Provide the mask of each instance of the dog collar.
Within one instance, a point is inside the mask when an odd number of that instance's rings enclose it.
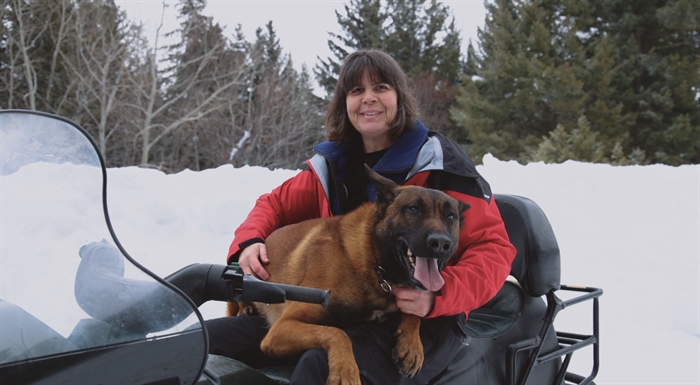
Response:
[[[381,287],[385,292],[390,293],[392,292],[392,287],[388,281],[384,278],[385,273],[386,273],[384,269],[380,266],[375,266],[375,271],[377,272],[378,276],[378,281]]]

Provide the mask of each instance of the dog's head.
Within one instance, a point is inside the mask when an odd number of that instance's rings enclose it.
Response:
[[[376,186],[377,222],[375,235],[385,273],[385,279],[395,284],[432,291],[438,291],[444,283],[440,273],[445,264],[456,251],[461,229],[464,221],[463,212],[471,206],[455,199],[441,191],[415,186],[398,186],[392,181],[379,175],[370,168],[366,167],[369,176]]]

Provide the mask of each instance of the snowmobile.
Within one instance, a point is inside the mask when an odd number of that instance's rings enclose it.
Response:
[[[288,300],[312,302],[325,307],[331,294],[324,290],[268,283],[254,278],[234,266],[195,263],[162,278],[138,263],[122,246],[111,223],[107,203],[107,175],[105,163],[93,138],[81,127],[68,119],[45,113],[21,110],[4,110],[0,112],[1,165],[0,266],[0,382],[4,384],[264,384],[288,384],[293,365],[254,369],[227,357],[208,354],[207,330],[198,307],[208,301],[255,301],[274,304]],[[468,315],[461,351],[433,384],[592,384],[599,369],[599,300],[601,288],[560,285],[560,252],[551,226],[541,208],[527,198],[511,195],[494,195],[512,242],[518,250],[511,272],[512,278],[491,301]],[[584,333],[555,331],[554,320],[561,310],[582,302],[592,305],[592,314],[587,313],[592,329]],[[569,371],[573,353],[586,349],[591,372],[584,376]],[[50,231],[57,236],[52,240],[31,239],[31,232]],[[58,196],[79,197],[66,204]]]

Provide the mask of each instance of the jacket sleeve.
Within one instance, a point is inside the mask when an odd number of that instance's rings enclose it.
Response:
[[[323,208],[327,201],[325,194],[314,173],[308,169],[289,179],[269,193],[264,194],[258,198],[254,207],[246,218],[236,230],[234,239],[230,245],[227,263],[236,262],[240,253],[248,245],[258,242],[262,242],[275,230],[286,225],[303,221],[307,219],[318,218],[323,214]]]
[[[440,295],[436,295],[434,308],[427,318],[466,313],[481,306],[494,297],[501,288],[511,270],[511,265],[516,253],[514,246],[510,243],[506,230],[495,201],[449,191],[444,191],[453,197],[471,205],[471,208],[464,212],[464,224],[461,234],[457,253],[444,269],[442,273],[445,282]]]

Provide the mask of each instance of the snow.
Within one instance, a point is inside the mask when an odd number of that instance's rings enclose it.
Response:
[[[700,165],[674,167],[659,165],[618,167],[569,161],[562,164],[533,163],[526,165],[496,159],[488,154],[478,171],[489,181],[494,193],[523,195],[538,203],[550,219],[562,251],[562,283],[604,288],[605,294],[600,298],[601,364],[597,384],[696,384],[700,382],[699,264],[700,260]],[[235,168],[227,165],[199,172],[185,171],[170,176],[156,170],[132,167],[108,169],[108,199],[110,216],[117,236],[128,253],[161,277],[192,263],[223,263],[235,230],[259,197],[298,172],[251,167]],[[101,175],[88,172],[86,176],[96,188],[84,193],[78,185],[62,184],[68,174],[74,175],[81,166],[33,164],[1,178],[2,217],[15,218],[16,223],[2,222],[2,241],[0,298],[21,304],[30,314],[52,318],[49,324],[65,336],[77,321],[67,315],[78,307],[58,300],[33,306],[36,298],[58,296],[61,291],[71,292],[78,261],[78,247],[105,237],[99,189]],[[591,308],[586,302],[561,312],[556,323],[558,330],[589,333]],[[583,376],[589,372],[591,349],[575,354],[572,367]],[[199,308],[206,319],[224,315],[224,304],[211,302]],[[51,199],[32,200],[46,185],[59,186]],[[19,265],[36,267],[31,276],[15,274]],[[12,258],[30,247],[35,251],[18,260]],[[51,290],[35,288],[43,281],[51,281]]]

